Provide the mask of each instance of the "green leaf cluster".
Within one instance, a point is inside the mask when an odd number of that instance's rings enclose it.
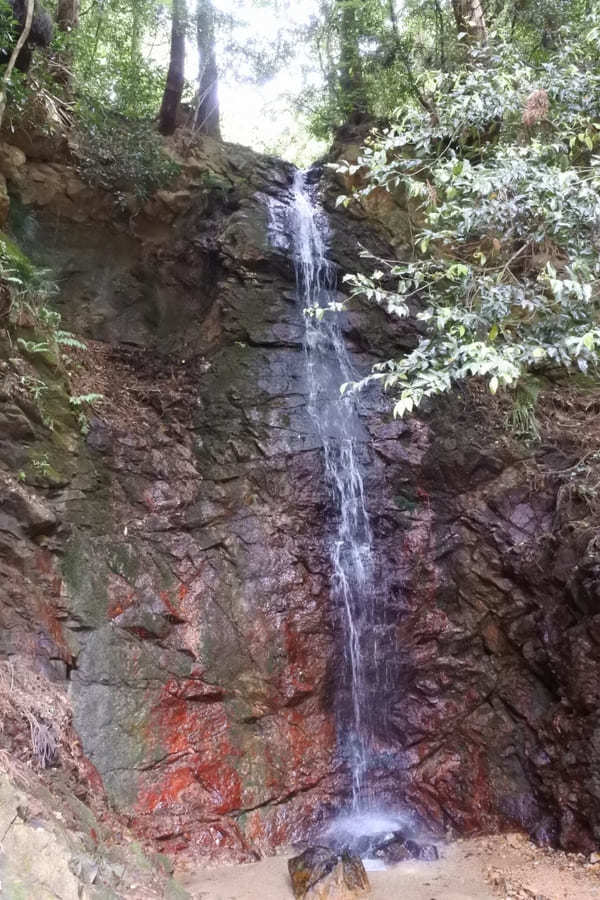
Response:
[[[138,119],[126,119],[110,109],[100,106],[93,108],[81,109],[79,120],[79,147],[80,169],[83,177],[90,183],[111,192],[119,205],[126,209],[129,195],[134,195],[138,201],[144,201],[156,190],[165,186],[176,177],[181,167],[167,154],[152,122]]]
[[[169,22],[168,9],[156,0],[102,0],[82,9],[78,26],[65,38],[65,46],[73,73],[79,102],[83,108],[91,110],[108,109],[128,119],[148,119],[156,114],[164,87],[166,50],[168,46]]]
[[[353,293],[384,307],[391,316],[415,316],[420,339],[412,352],[379,365],[360,385],[376,381],[396,394],[395,414],[400,416],[415,410],[424,400],[449,390],[455,383],[474,377],[486,380],[491,392],[515,387],[531,373],[562,371],[596,374],[600,355],[600,64],[596,45],[600,19],[594,12],[576,25],[563,25],[560,49],[545,61],[525,60],[516,45],[495,43],[484,68],[476,57],[455,73],[431,72],[422,79],[437,115],[431,118],[413,104],[397,109],[393,125],[373,135],[355,165],[343,163],[335,167],[343,174],[366,173],[364,182],[353,192],[352,201],[361,202],[377,187],[412,199],[417,230],[405,264],[382,261],[373,276],[356,275],[347,279]],[[538,99],[534,121],[524,113]]]

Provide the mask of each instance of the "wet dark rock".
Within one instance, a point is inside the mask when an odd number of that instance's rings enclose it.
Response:
[[[362,857],[370,856],[374,851],[385,843],[386,839],[392,839],[392,836],[387,834],[371,835],[364,835],[353,841],[351,845],[353,851]]]
[[[384,831],[368,834],[356,835],[342,829],[328,833],[328,845],[333,849],[341,852],[347,849],[351,852],[363,858],[373,855],[378,850],[396,841],[404,842],[406,836],[400,831]]]
[[[134,219],[135,233],[92,218],[94,206],[81,224],[31,195],[23,238],[37,264],[52,266],[60,284],[64,326],[91,339],[83,364],[87,388],[106,394],[85,440],[72,417],[58,445],[33,404],[0,397],[0,463],[9,473],[0,529],[0,653],[6,660],[16,654],[71,674],[74,718],[86,754],[95,766],[112,803],[169,852],[226,853],[248,860],[317,827],[323,814],[346,807],[352,786],[335,728],[347,726],[343,711],[351,707],[346,677],[339,665],[341,611],[331,606],[329,545],[334,508],[323,476],[321,445],[306,408],[306,379],[301,344],[303,313],[295,302],[287,234],[269,246],[267,201],[284,204],[289,197],[291,167],[227,144],[199,148],[194,181]],[[457,393],[420,416],[395,423],[388,399],[371,390],[363,394],[361,457],[374,540],[376,614],[370,645],[365,650],[375,740],[370,789],[390,809],[412,809],[436,833],[475,833],[513,825],[568,850],[595,851],[600,836],[600,561],[597,522],[579,473],[565,482],[565,472],[585,458],[591,486],[599,471],[589,443],[600,442],[586,403],[570,393],[563,429],[538,445],[524,446],[506,434],[505,413],[474,394]],[[358,372],[412,345],[416,336],[414,320],[390,321],[381,308],[353,307],[343,327]],[[357,241],[390,259],[385,228],[332,211],[331,256],[341,272],[369,262],[356,257]],[[17,474],[33,458],[58,470],[53,483],[17,484]],[[562,408],[559,386],[540,398],[542,418]],[[400,834],[381,849],[391,858],[412,850]],[[216,173],[227,189],[205,190],[204,174]],[[70,183],[72,173],[54,171],[53,186]],[[333,695],[341,697],[341,723],[335,721]],[[370,853],[373,839],[351,850]]]
[[[111,447],[112,437],[110,430],[102,419],[96,416],[92,416],[88,424],[87,443],[90,448],[100,453],[108,453]]]
[[[382,860],[388,865],[394,865],[415,858],[413,853],[409,849],[404,841],[400,840],[392,841],[384,846],[375,849],[373,855],[377,858]]]
[[[299,856],[289,860],[288,865],[294,896],[299,900],[325,900],[329,898],[337,900],[348,900],[368,893],[370,885],[361,858],[345,853],[340,856],[326,847],[314,847],[306,850]]]
[[[413,858],[425,861],[435,861],[440,857],[436,846],[432,844],[421,844],[415,841],[408,839],[405,843],[406,850],[411,854]]]
[[[305,850],[300,856],[291,858],[288,862],[288,868],[295,897],[303,899],[309,890],[319,881],[327,877],[337,865],[339,857],[328,848],[324,847],[316,847]]]
[[[58,524],[56,514],[49,505],[41,496],[13,480],[0,473],[0,490],[1,512],[5,530],[12,530],[9,524],[12,520],[13,533],[17,535],[21,530],[33,537],[49,533],[55,530]]]
[[[439,857],[438,851],[435,845],[421,843],[405,836],[402,832],[398,831],[375,840],[370,849],[370,854],[382,860],[388,865],[393,865],[411,859],[416,859],[426,861],[436,861]]]

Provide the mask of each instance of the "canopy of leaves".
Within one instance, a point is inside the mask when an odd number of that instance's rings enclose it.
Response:
[[[352,291],[384,306],[392,316],[415,315],[421,337],[412,353],[381,365],[365,381],[377,380],[397,395],[395,414],[410,412],[426,398],[449,389],[453,383],[474,375],[485,378],[494,394],[500,387],[513,387],[529,372],[563,369],[596,373],[600,351],[600,64],[597,51],[600,28],[599,13],[591,13],[556,27],[555,48],[542,59],[537,49],[527,60],[520,45],[501,42],[497,34],[491,47],[477,48],[455,72],[429,71],[418,76],[418,88],[429,100],[431,115],[412,102],[397,109],[393,125],[372,136],[357,163],[338,167],[346,174],[364,174],[363,185],[341,203],[359,202],[374,189],[385,189],[413,199],[417,229],[413,246],[406,248],[406,263],[380,261],[372,277],[349,276]]]
[[[89,111],[107,107],[128,118],[149,118],[156,115],[164,85],[168,57],[169,17],[168,7],[154,0],[105,0],[93,3],[81,10],[78,27],[63,39],[69,49],[69,57],[79,100]]]
[[[310,113],[313,131],[321,137],[328,136],[347,120],[355,100],[345,85],[341,71],[343,40],[353,40],[358,52],[362,79],[369,115],[375,121],[388,120],[400,105],[408,101],[427,102],[422,81],[429,71],[454,72],[465,65],[466,35],[458,33],[451,0],[322,0],[320,14],[314,17],[309,36],[323,79],[323,89],[317,93],[309,87],[299,95],[299,106]],[[480,0],[488,28],[500,43],[510,43],[522,58],[533,64],[545,62],[562,43],[561,28],[565,23],[580,24],[593,5],[583,0],[491,0]],[[344,18],[339,11],[350,6],[353,16]]]

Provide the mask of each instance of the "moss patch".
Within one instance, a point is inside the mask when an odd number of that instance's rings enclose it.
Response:
[[[0,265],[2,269],[13,273],[21,280],[25,283],[32,281],[35,275],[35,267],[14,241],[4,234],[0,232]]]

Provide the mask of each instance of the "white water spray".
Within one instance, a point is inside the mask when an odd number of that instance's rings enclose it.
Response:
[[[356,398],[352,393],[340,394],[341,384],[354,380],[355,374],[341,333],[339,315],[331,312],[318,313],[336,299],[336,270],[326,257],[327,225],[325,218],[312,201],[303,174],[297,172],[293,187],[293,202],[288,212],[296,279],[298,301],[305,313],[305,333],[304,344],[308,385],[308,410],[323,444],[326,476],[332,494],[336,519],[330,550],[333,572],[333,598],[342,611],[345,635],[346,670],[349,678],[352,709],[351,733],[342,736],[347,748],[352,775],[352,808],[356,813],[368,805],[367,773],[371,740],[370,716],[365,654],[365,640],[372,625],[372,538],[366,506],[362,473],[358,455],[362,432]]]

